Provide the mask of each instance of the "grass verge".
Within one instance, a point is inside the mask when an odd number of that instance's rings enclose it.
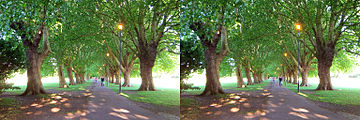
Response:
[[[10,119],[14,119],[18,112],[19,112],[20,103],[21,102],[13,98],[0,98],[0,111],[3,111],[1,112],[0,113],[0,119],[5,119],[3,120]]]
[[[310,87],[300,87],[300,91],[299,95],[301,95],[311,100],[325,102],[334,103],[332,104],[349,105],[360,105],[360,88],[338,88],[334,90],[330,91],[325,91],[323,90],[315,91],[316,87],[317,89],[317,84],[310,84]],[[292,91],[295,92],[297,92],[297,85],[295,84],[287,84],[287,88]]]
[[[136,91],[139,87],[139,85],[134,83],[132,87],[122,87],[123,92],[124,91],[128,91],[130,92],[120,94],[134,101],[148,103],[165,106],[180,106],[180,90],[178,89],[161,88],[157,88],[157,91]],[[119,85],[116,85],[110,82],[108,88],[117,93],[119,92]]]
[[[247,85],[246,87],[242,88],[237,88],[237,83],[222,83],[221,85],[223,89],[239,90],[244,91],[252,91],[263,90],[268,84],[269,86],[270,81],[268,80],[266,80],[260,83],[261,84]],[[183,92],[194,95],[201,94],[205,88],[205,86],[196,86],[194,87],[198,87],[201,89],[195,90],[186,90]],[[246,81],[245,84],[247,84]]]
[[[51,89],[65,91],[77,91],[84,90],[88,87],[87,86],[91,85],[92,81],[93,80],[90,80],[86,81],[86,82],[82,84],[70,85],[69,87],[65,88],[59,88],[59,83],[44,83],[43,86],[45,90],[47,89]],[[6,92],[9,92],[11,94],[20,94],[24,92],[26,88],[25,84],[24,86],[17,86],[15,87],[20,87],[20,89],[10,90],[6,90]]]

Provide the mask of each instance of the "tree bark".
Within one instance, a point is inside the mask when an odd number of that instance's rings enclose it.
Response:
[[[72,67],[69,66],[71,65],[67,66],[66,70],[67,68],[67,73],[69,78],[70,84],[68,85],[75,85],[75,84],[72,72]]]
[[[125,87],[131,87],[132,85],[130,83],[130,72],[132,71],[124,71],[123,76],[124,74],[124,82],[122,86]]]
[[[61,62],[58,67],[58,71],[59,81],[59,88],[63,88],[67,86],[65,79],[63,70],[63,66]]]
[[[298,80],[297,77],[297,73],[298,72],[294,71],[293,76],[293,84],[297,84]]]
[[[116,80],[115,84],[117,85],[121,84],[120,83],[121,76],[119,74],[119,70],[117,70],[115,74],[115,78]]]
[[[316,90],[333,90],[331,82],[330,73],[330,68],[332,64],[332,60],[330,61],[331,60],[318,59],[318,75],[320,79],[320,82]]]
[[[23,44],[29,47],[26,53],[27,62],[29,63],[29,67],[27,70],[28,81],[26,90],[20,95],[29,95],[44,94],[46,93],[43,87],[41,80],[41,66],[44,60],[48,55],[51,52],[48,40],[48,34],[49,36],[48,30],[44,25],[43,23],[39,28],[39,32],[35,35],[34,40],[31,42],[30,40],[26,38],[26,35],[22,35]],[[43,41],[43,47],[42,51],[38,54],[38,46],[41,39],[42,37]],[[14,30],[22,30],[23,26],[19,26]]]
[[[254,84],[258,84],[258,77],[256,73],[254,72],[252,72],[252,75],[254,80]]]
[[[112,74],[111,75],[111,82],[109,83],[114,83],[115,79],[114,81],[114,76],[116,75]]]
[[[205,95],[209,93],[211,95],[220,94],[218,93],[223,94],[225,93],[222,89],[219,79],[219,72],[220,62],[222,61],[218,61],[218,59],[216,53],[216,48],[214,47],[208,47],[208,48],[205,52],[205,59],[207,64],[206,69],[206,85],[205,90],[199,95]]]
[[[308,73],[310,69],[310,67],[303,67],[303,69],[301,73],[302,81],[302,82],[300,86],[309,86],[308,83]]]
[[[244,66],[247,79],[247,85],[253,85],[253,84],[250,73],[250,69],[248,65],[249,64],[245,64]]]
[[[137,90],[142,91],[155,91],[154,84],[153,85],[152,69],[154,65],[154,61],[152,61],[150,62],[145,59],[146,58],[140,57],[140,73],[142,80],[142,82],[139,89]]]
[[[84,83],[85,81],[85,73],[79,73],[80,81],[80,83]]]
[[[27,60],[29,63],[29,67],[27,70],[27,74],[28,78],[27,87],[25,91],[22,95],[33,95],[42,94],[46,94],[46,93],[44,89],[42,84],[41,79],[40,71],[42,62],[39,58],[39,56],[37,52],[37,49],[34,50],[29,48],[26,53],[27,59]]]
[[[240,65],[239,65],[235,68],[237,69],[236,73],[237,77],[237,87],[240,88],[246,87],[245,83],[244,83],[241,71]]]
[[[76,84],[80,84],[81,82],[80,77],[78,73],[74,72],[75,73],[76,83]]]

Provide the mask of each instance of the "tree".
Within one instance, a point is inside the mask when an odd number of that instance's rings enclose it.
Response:
[[[0,39],[0,63],[3,63],[1,64],[0,65],[0,94],[4,91],[2,90],[10,89],[14,89],[11,84],[6,84],[5,81],[11,74],[25,68],[25,62],[26,60],[25,51],[24,47],[20,44],[11,39],[7,40],[3,39]]]
[[[1,14],[9,17],[4,17],[0,18],[3,27],[2,31],[6,31],[6,34],[16,34],[17,37],[20,38],[23,44],[27,48],[26,52],[26,56],[28,65],[27,70],[28,81],[26,91],[21,95],[30,95],[41,94],[46,93],[42,85],[41,79],[40,70],[42,63],[46,57],[50,53],[50,49],[48,41],[49,34],[49,30],[47,26],[51,26],[55,21],[54,17],[50,13],[54,12],[54,7],[58,4],[53,2],[50,6],[49,1],[15,1],[17,2],[10,1],[7,2],[2,2],[4,8]],[[41,40],[42,44],[40,52],[39,51]]]
[[[163,1],[133,1],[126,0],[122,1],[112,1],[102,2],[100,7],[103,7],[107,9],[107,11],[94,11],[94,13],[100,13],[103,17],[112,21],[112,23],[122,23],[124,26],[126,34],[128,34],[130,42],[131,40],[136,47],[137,55],[140,61],[140,75],[142,79],[142,82],[138,90],[143,91],[151,91],[155,90],[153,83],[152,70],[157,54],[167,49],[169,45],[174,41],[178,41],[178,39],[171,39],[167,36],[178,36],[176,30],[173,28],[178,25],[179,21],[179,16],[180,12],[179,7],[179,2],[181,2],[177,0]],[[160,48],[161,44],[165,44],[164,48]]]
[[[275,2],[276,8],[279,12],[279,15],[285,16],[286,18],[291,20],[294,22],[299,22],[302,26],[302,33],[308,36],[312,46],[316,49],[312,51],[318,61],[318,75],[320,79],[320,82],[316,90],[333,90],[330,77],[330,68],[332,64],[335,54],[342,49],[336,49],[336,45],[342,41],[341,40],[343,33],[356,26],[360,23],[356,20],[360,19],[358,15],[360,10],[359,7],[360,1],[351,0],[347,1],[298,1],[294,2],[286,1],[281,2],[277,1]]]
[[[229,52],[227,42],[228,34],[227,36],[228,27],[235,24],[231,17],[234,13],[233,8],[237,7],[242,2],[234,2],[216,1],[214,4],[214,1],[183,1],[184,7],[182,7],[182,14],[181,18],[184,23],[182,27],[182,31],[186,35],[196,34],[194,40],[200,40],[201,44],[205,49],[204,53],[206,70],[206,85],[205,89],[201,95],[207,95],[208,93],[212,95],[221,93],[220,94],[224,93],[221,87],[219,79],[219,71],[220,63]]]

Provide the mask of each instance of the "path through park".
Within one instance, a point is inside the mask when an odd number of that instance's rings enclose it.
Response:
[[[119,95],[105,86],[100,86],[100,84],[94,82],[90,87],[91,94],[89,99],[88,108],[88,114],[84,117],[89,120],[113,120],[117,119],[117,120],[121,119],[128,120],[164,120],[165,118],[155,113],[148,110],[142,108],[135,104],[135,103],[124,97]]]
[[[308,119],[313,120],[347,120],[338,114],[330,111],[326,109],[321,108],[318,106],[313,102],[289,90],[283,86],[280,87],[278,84],[271,82],[267,89],[268,89],[271,94],[269,99],[267,103],[267,108],[268,112],[264,117],[271,120],[283,120],[287,119],[296,120]]]

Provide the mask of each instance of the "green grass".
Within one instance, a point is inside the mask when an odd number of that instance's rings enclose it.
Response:
[[[157,91],[134,91],[137,90],[139,87],[139,85],[134,83],[132,87],[122,87],[122,90],[125,91],[130,90],[136,92],[135,94],[131,94],[123,93],[121,94],[129,99],[134,101],[148,103],[165,106],[180,106],[180,90],[178,89],[161,88],[157,88],[156,87]],[[109,87],[110,89],[118,93],[119,89],[119,86],[111,83],[110,82]],[[105,85],[107,85],[106,82]]]
[[[17,99],[11,98],[0,98],[0,106],[1,108],[12,107],[17,107],[17,106],[19,102],[20,101],[15,100]]]
[[[189,98],[181,98],[180,102],[181,100],[181,107],[192,107],[197,105],[197,101],[193,99]]]
[[[335,104],[348,105],[360,105],[360,88],[338,88],[334,90],[330,91],[326,91],[322,90],[318,91],[313,91],[317,88],[317,84],[311,84],[311,86],[309,87],[300,87],[300,95],[301,95],[311,100],[319,101],[323,102],[327,102]],[[297,85],[293,84],[287,84],[287,88],[288,88],[292,91],[297,92]],[[308,91],[310,92],[301,92],[302,90]]]
[[[90,80],[86,81],[86,82],[82,84],[70,85],[69,87],[65,88],[59,88],[59,83],[44,83],[43,86],[45,90],[48,89],[60,90],[65,91],[75,91],[84,90],[88,87],[87,86],[91,85],[92,81]],[[20,94],[24,92],[26,88],[26,86],[24,85],[22,86],[17,86],[15,87],[20,87],[20,89],[10,90],[6,90],[6,92],[10,92],[10,94]]]
[[[237,88],[237,83],[222,83],[221,85],[223,89],[242,90],[240,91],[252,91],[263,90],[270,82],[269,80],[265,80],[265,81],[259,84],[249,85],[245,86],[247,87],[241,88]],[[201,89],[199,90],[185,90],[186,93],[197,95],[195,94],[201,94],[205,88],[205,86],[195,86],[193,87],[198,87]]]

